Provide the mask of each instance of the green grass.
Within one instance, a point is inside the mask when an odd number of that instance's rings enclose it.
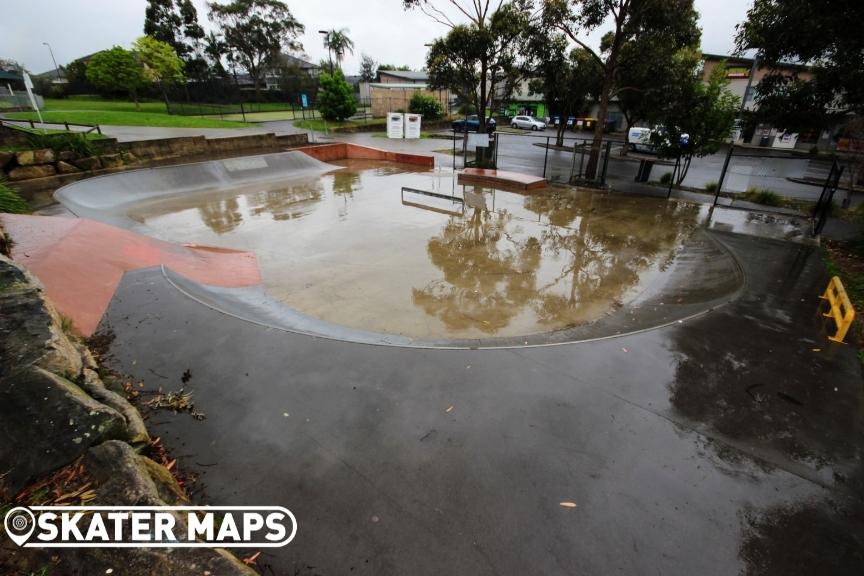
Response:
[[[754,187],[750,187],[746,192],[738,195],[739,199],[768,206],[773,206],[777,207],[784,206],[783,198],[775,192],[768,189]]]
[[[46,123],[60,123],[67,122],[79,124],[166,127],[213,128],[234,128],[250,126],[244,123],[192,116],[168,115],[163,102],[142,102],[140,111],[136,111],[134,103],[123,101],[56,99],[46,99],[42,117]],[[6,114],[9,119],[33,120],[38,121],[38,117],[35,112],[17,112]]]
[[[4,180],[0,179],[0,212],[4,213],[23,214],[27,214],[31,212],[29,205],[20,197],[16,191],[7,184]]]

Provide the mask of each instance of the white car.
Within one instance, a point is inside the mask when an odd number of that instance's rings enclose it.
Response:
[[[511,121],[510,128],[517,129],[529,129],[535,131],[540,130],[544,130],[547,126],[545,122],[529,116],[515,116]]]

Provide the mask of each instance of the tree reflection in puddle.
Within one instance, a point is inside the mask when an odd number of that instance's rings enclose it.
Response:
[[[413,291],[413,302],[426,313],[440,319],[451,332],[461,333],[473,329],[488,335],[498,335],[518,319],[535,332],[570,327],[595,320],[621,304],[653,265],[659,269],[674,256],[675,249],[694,227],[698,216],[698,206],[554,188],[548,193],[525,196],[522,207],[486,208],[495,198],[466,210],[465,216],[451,216],[441,233],[428,240],[427,251],[430,260],[444,275]],[[487,191],[469,188],[465,190],[466,201],[477,195],[492,196]]]

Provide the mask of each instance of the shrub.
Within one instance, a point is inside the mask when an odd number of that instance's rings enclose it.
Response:
[[[432,120],[440,118],[442,114],[442,109],[438,100],[434,96],[423,94],[417,91],[411,99],[409,105],[409,112],[417,114],[421,114],[424,119]]]
[[[341,71],[337,69],[333,75],[322,73],[320,77],[320,90],[317,103],[321,114],[326,120],[337,121],[342,121],[356,113],[356,104],[351,86],[346,82]]]
[[[667,172],[662,175],[659,180],[660,184],[668,185],[672,180],[672,174],[671,172]]]
[[[16,191],[7,184],[4,180],[0,179],[0,212],[6,213],[25,214],[30,212],[29,205],[20,197]]]
[[[72,132],[43,134],[35,132],[28,135],[28,140],[30,144],[34,149],[49,148],[56,152],[69,151],[75,152],[79,156],[86,157],[94,155],[94,150],[92,145],[85,135]]]
[[[783,199],[776,193],[770,190],[756,187],[750,187],[747,191],[740,195],[740,198],[747,201],[768,206],[783,206]]]
[[[705,184],[704,189],[706,192],[711,193],[716,193],[718,186],[718,182],[714,181],[715,182],[709,182]]]

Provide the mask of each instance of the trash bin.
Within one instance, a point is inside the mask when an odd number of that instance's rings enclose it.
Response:
[[[764,135],[760,137],[759,146],[761,147],[770,147],[770,136],[768,135]]]

